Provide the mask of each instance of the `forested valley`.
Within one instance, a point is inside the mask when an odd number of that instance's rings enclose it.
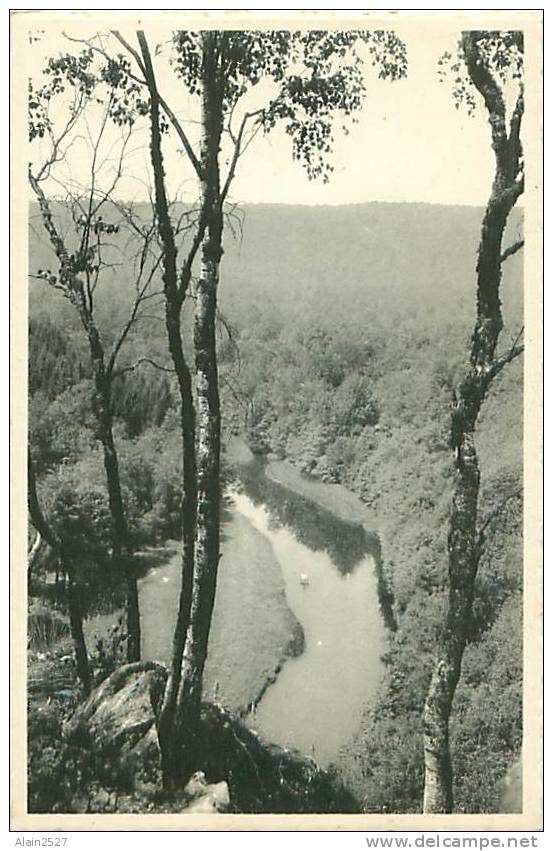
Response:
[[[157,181],[155,203],[128,204],[104,196],[99,217],[70,192],[44,200],[40,186],[29,208],[29,341],[28,802],[30,812],[193,812],[199,791],[215,795],[224,780],[230,797],[221,805],[231,812],[325,812],[416,813],[423,809],[429,688],[448,612],[448,535],[462,443],[452,445],[456,409],[474,339],[476,272],[486,212],[483,208],[409,203],[375,203],[316,207],[267,204],[221,205],[218,301],[200,308],[209,255],[198,272],[194,205],[174,201],[164,210],[172,224],[173,250],[164,225],[163,189]],[[522,494],[523,359],[517,356],[523,322],[523,209],[515,207],[498,247],[517,246],[501,260],[502,361],[482,393],[475,438],[479,469],[477,572],[461,651],[462,669],[448,720],[455,813],[519,811],[522,728]],[[354,726],[322,769],[311,755],[256,732],[255,711],[289,664],[305,653],[306,632],[286,597],[278,563],[267,542],[239,551],[248,534],[235,506],[244,493],[257,505],[267,506],[269,530],[292,530],[299,542],[332,558],[346,578],[370,549],[378,582],[378,607],[365,617],[382,619],[381,673]],[[196,394],[196,567],[202,559],[200,524],[220,529],[223,556],[213,582],[214,611],[206,666],[181,704],[180,691],[199,651],[182,639],[182,681],[175,683],[175,646],[152,637],[158,623],[178,615],[180,578],[165,596],[152,577],[186,551],[186,479],[190,455],[184,441],[185,396],[178,358],[197,367],[188,389]],[[213,419],[202,420],[205,400],[211,413],[213,369],[202,346],[202,316],[211,316],[220,404],[221,469],[210,462]],[[48,222],[74,252],[86,227],[97,250],[76,273],[89,275],[88,297],[76,311],[65,248],[57,246]],[[168,258],[172,250],[190,257],[190,286],[178,304],[181,348],[167,337],[171,307]],[[123,521],[120,538],[114,532],[114,488],[109,486],[110,446],[115,447]],[[201,606],[210,558],[191,591],[190,623]],[[109,712],[118,694],[138,707],[125,718]],[[102,420],[99,388],[108,382],[108,416]],[[104,353],[94,359],[92,325],[98,330]],[[260,482],[247,484],[247,469],[261,463]],[[280,492],[264,490],[273,465]],[[148,54],[141,41],[143,74],[150,84]],[[215,240],[206,219],[197,241]],[[192,707],[197,681],[204,693],[197,697],[199,728]],[[213,491],[221,497],[215,514],[208,504]],[[183,739],[168,758],[167,740]],[[181,43],[181,58],[194,62]],[[230,580],[233,554],[239,567]],[[195,729],[194,747],[185,737]]]

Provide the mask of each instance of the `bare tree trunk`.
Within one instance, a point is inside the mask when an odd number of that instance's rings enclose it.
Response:
[[[423,809],[425,813],[450,813],[453,809],[453,776],[449,742],[449,721],[467,639],[467,632],[472,610],[474,587],[483,540],[477,529],[480,472],[474,438],[477,420],[489,386],[502,367],[523,351],[516,343],[503,357],[496,358],[497,341],[503,326],[500,296],[502,254],[501,245],[508,216],[523,189],[519,128],[523,110],[522,90],[517,102],[508,134],[505,124],[505,107],[501,91],[480,57],[477,33],[464,33],[462,42],[464,57],[471,80],[484,98],[492,131],[492,143],[496,157],[496,172],[491,194],[483,220],[477,267],[477,315],[473,334],[469,368],[457,392],[456,403],[451,416],[451,443],[455,453],[455,483],[449,525],[448,548],[449,588],[448,613],[424,708],[424,742],[425,780]]]
[[[180,388],[183,443],[183,566],[179,611],[174,638],[171,670],[163,701],[158,727],[165,788],[171,788],[178,776],[187,776],[194,768],[194,743],[199,717],[203,675],[214,601],[219,554],[220,466],[220,419],[215,330],[216,304],[219,264],[222,253],[222,208],[218,158],[222,128],[222,82],[216,33],[204,33],[202,76],[202,140],[199,170],[201,193],[201,213],[195,236],[178,282],[174,233],[168,211],[159,125],[160,101],[146,37],[139,31],[138,36],[142,57],[141,66],[148,84],[151,100],[151,153],[160,234],[164,247],[164,288],[166,300],[166,323],[169,346]],[[183,354],[180,325],[182,304],[190,281],[192,264],[201,242],[201,278],[197,287],[194,332],[196,383],[196,407],[193,400],[191,377]]]
[[[190,614],[194,565],[194,540],[196,524],[196,500],[195,413],[191,373],[184,355],[181,328],[182,307],[190,280],[192,265],[203,231],[202,218],[197,227],[197,232],[179,280],[177,268],[177,252],[167,197],[159,121],[160,115],[160,101],[148,44],[144,32],[137,32],[142,58],[142,68],[149,88],[151,105],[151,140],[150,149],[155,188],[155,205],[164,252],[163,259],[163,275],[165,302],[165,320],[169,350],[177,378],[181,402],[182,476],[181,534],[183,546],[179,606],[173,640],[171,665],[158,721],[158,737],[161,751],[163,783],[167,790],[174,786],[178,773],[180,737],[177,704],[179,688],[181,684],[183,655]]]
[[[28,452],[28,504],[31,520],[38,534],[51,548],[57,555],[68,578],[67,594],[71,634],[74,646],[77,673],[81,682],[85,696],[89,695],[91,688],[91,675],[83,628],[83,618],[77,584],[75,579],[70,556],[65,551],[64,545],[49,526],[42,512],[38,498],[33,463]]]
[[[139,604],[137,582],[129,544],[129,536],[125,508],[122,496],[118,458],[113,435],[112,403],[111,396],[111,379],[106,370],[104,351],[100,336],[92,317],[84,304],[84,295],[81,291],[78,306],[81,321],[87,334],[95,382],[95,394],[93,402],[93,410],[97,424],[97,436],[103,448],[103,461],[105,471],[112,527],[113,562],[125,577],[127,605],[126,609],[127,623],[127,658],[130,663],[140,660],[141,642]]]
[[[462,455],[457,463],[455,489],[452,504],[448,542],[450,587],[448,612],[439,661],[434,670],[426,701],[424,716],[425,779],[424,802],[424,813],[450,813],[453,807],[452,782],[452,770],[449,743],[449,720],[453,698],[460,675],[462,658],[466,642],[466,631],[472,607],[475,577],[478,563],[475,553],[476,522],[480,474],[474,442],[474,432],[466,430],[462,436]]]
[[[204,670],[215,597],[219,559],[220,529],[220,435],[221,424],[216,346],[216,312],[220,262],[222,255],[222,203],[220,189],[219,155],[222,127],[222,84],[220,68],[220,34],[206,31],[203,36],[202,95],[202,133],[200,157],[201,177],[200,183],[202,216],[207,224],[201,248],[201,276],[197,286],[194,328],[197,434],[196,450],[197,464],[197,504],[194,567],[190,620],[184,653],[182,675],[178,698],[178,716],[186,751],[182,768],[184,777],[193,770],[193,748],[199,717]]]
[[[68,558],[61,556],[62,568],[64,568],[67,575],[67,591],[70,621],[70,628],[75,650],[77,672],[83,686],[84,695],[89,696],[91,689],[91,675],[89,662],[83,628],[83,618],[78,586]]]
[[[158,722],[158,733],[162,758],[162,772],[165,789],[173,786],[178,772],[178,754],[177,741],[178,735],[177,698],[182,676],[181,668],[190,613],[194,564],[194,538],[196,522],[196,470],[195,447],[195,416],[190,372],[184,358],[180,330],[180,309],[177,317],[174,304],[168,301],[166,305],[166,324],[170,348],[178,378],[181,400],[181,435],[182,443],[183,491],[181,513],[181,531],[182,547],[181,584],[177,617],[174,633],[170,669]]]

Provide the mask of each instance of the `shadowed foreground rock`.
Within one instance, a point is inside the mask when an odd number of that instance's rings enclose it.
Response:
[[[235,716],[217,704],[203,704],[198,738],[194,743],[197,771],[181,790],[178,811],[205,813],[221,812],[324,813],[350,813],[361,811],[356,801],[335,776],[320,769],[312,759],[300,753],[265,742]],[[165,667],[156,662],[139,662],[123,666],[106,679],[75,712],[64,728],[64,739],[92,752],[106,765],[111,765],[114,782],[139,793],[146,786],[161,786],[160,755],[157,737],[156,718],[167,676]]]
[[[64,737],[69,742],[90,750],[111,763],[119,777],[133,777],[133,786],[138,787],[141,782],[156,783],[160,780],[160,756],[155,723],[157,707],[162,696],[167,676],[166,668],[158,663],[145,661],[128,664],[118,669],[99,685],[76,711],[64,726]]]

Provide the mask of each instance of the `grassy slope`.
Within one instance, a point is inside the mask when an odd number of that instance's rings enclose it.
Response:
[[[242,710],[257,698],[286,656],[299,624],[287,605],[281,569],[269,542],[241,515],[235,514],[224,525],[217,594],[204,683],[204,692],[207,699],[216,698],[232,711]],[[180,585],[180,556],[177,551],[172,558],[152,570],[139,584],[140,604],[143,641],[142,648],[143,658],[169,663]],[[97,638],[105,635],[117,617],[115,613],[91,619],[86,626],[87,638],[92,648]]]
[[[257,698],[268,680],[286,657],[299,623],[287,606],[281,569],[270,544],[242,515],[235,515],[224,528],[223,555],[220,563],[217,594],[206,669],[205,690],[208,696],[213,697],[217,682],[219,699],[226,706],[234,710],[240,709]]]
[[[357,495],[340,484],[323,482],[303,475],[286,461],[270,461],[267,465],[265,472],[269,478],[316,503],[346,522],[363,524],[368,530],[373,531],[376,527],[377,519],[375,514]]]

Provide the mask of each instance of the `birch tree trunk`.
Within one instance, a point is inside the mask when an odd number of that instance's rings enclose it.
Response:
[[[184,653],[182,675],[178,698],[178,715],[182,741],[186,748],[183,767],[184,776],[193,769],[193,753],[201,702],[203,677],[216,590],[220,537],[220,431],[221,425],[216,347],[216,313],[223,226],[220,184],[219,156],[222,128],[222,81],[219,33],[206,31],[203,36],[202,95],[202,134],[200,156],[200,183],[202,216],[207,225],[201,247],[201,276],[197,285],[194,325],[196,407],[196,428],[197,500],[194,569],[190,618]]]
[[[190,281],[193,261],[203,232],[202,219],[198,224],[196,236],[182,270],[180,282],[177,267],[177,251],[174,231],[170,216],[166,189],[160,127],[160,100],[147,39],[140,30],[137,34],[142,57],[142,66],[150,94],[151,124],[150,155],[154,175],[155,205],[160,237],[163,247],[163,276],[165,303],[165,322],[169,349],[178,383],[180,398],[182,469],[181,533],[183,547],[179,604],[172,649],[171,664],[158,721],[158,737],[161,753],[163,784],[166,789],[173,788],[179,774],[180,734],[177,701],[183,674],[182,670],[183,656],[190,614],[194,565],[194,541],[196,525],[196,469],[195,444],[196,422],[191,374],[184,353],[181,328],[182,307]]]
[[[178,378],[181,400],[181,425],[182,443],[183,493],[181,507],[181,534],[182,544],[181,583],[178,610],[172,645],[171,665],[158,721],[158,735],[162,760],[162,772],[164,788],[171,788],[175,783],[178,773],[178,747],[179,727],[177,715],[177,698],[182,676],[182,662],[190,613],[194,564],[194,536],[196,524],[196,470],[195,447],[195,415],[193,400],[191,375],[183,354],[180,327],[180,307],[177,315],[174,303],[166,302],[166,323],[170,349]]]
[[[27,559],[27,563],[29,575],[31,574],[35,564],[37,560],[42,547],[43,539],[41,533],[37,531],[36,537],[31,549],[28,555]]]
[[[480,473],[475,443],[475,430],[480,410],[492,380],[505,364],[522,352],[522,346],[514,345],[503,357],[496,357],[497,341],[503,327],[500,294],[502,255],[501,246],[507,218],[523,189],[522,154],[519,133],[523,109],[522,87],[515,107],[508,132],[505,119],[505,104],[501,90],[481,57],[478,44],[480,33],[463,33],[462,50],[470,79],[482,96],[488,113],[496,162],[495,177],[482,224],[477,266],[477,313],[468,369],[458,389],[455,405],[451,415],[451,445],[455,452],[455,482],[449,524],[448,547],[449,595],[447,616],[424,708],[424,744],[425,778],[423,809],[425,813],[449,813],[453,811],[453,775],[449,741],[449,723],[452,705],[460,675],[473,601],[475,580],[478,568],[482,542],[477,526]]]

